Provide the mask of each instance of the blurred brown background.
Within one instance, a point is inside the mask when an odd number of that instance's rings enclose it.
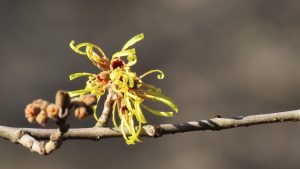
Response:
[[[71,40],[91,42],[100,45],[108,55],[119,50],[128,39],[142,31],[145,35],[145,39],[137,45],[138,63],[134,68],[139,74],[154,68],[162,69],[167,75],[164,81],[159,81],[154,78],[147,78],[148,82],[161,87],[165,93],[178,103],[180,111],[174,118],[161,118],[146,114],[151,123],[172,123],[211,118],[218,114],[226,116],[246,115],[291,110],[300,108],[300,19],[300,1],[260,0],[245,1],[241,0],[211,1],[205,0],[100,1],[84,0],[38,1],[0,0],[0,100],[1,106],[0,125],[38,127],[37,125],[27,123],[23,115],[23,110],[26,104],[39,97],[53,101],[55,92],[59,89],[73,90],[84,87],[84,80],[68,81],[68,75],[75,72],[98,72],[85,57],[75,54],[68,46]],[[158,139],[143,139],[143,142],[134,146],[127,146],[122,139],[107,139],[99,142],[87,141],[68,141],[52,155],[45,157],[32,153],[20,146],[1,140],[0,145],[0,162],[3,169],[25,168],[64,169],[96,168],[149,169],[158,168],[171,169],[184,168],[223,169],[242,168],[246,169],[261,168],[268,169],[299,168],[300,123],[285,123],[265,125],[227,130],[217,132],[207,131],[165,136]],[[91,118],[83,122],[72,118],[73,127],[85,127],[93,125],[95,121]]]

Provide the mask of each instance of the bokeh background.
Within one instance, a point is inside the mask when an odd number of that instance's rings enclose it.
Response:
[[[55,92],[59,89],[73,90],[84,87],[84,80],[68,81],[68,75],[75,72],[95,72],[99,71],[84,57],[76,54],[69,48],[69,41],[74,40],[81,42],[91,42],[100,45],[108,55],[120,50],[123,44],[134,35],[143,32],[146,38],[137,44],[138,63],[134,68],[137,72],[142,73],[150,69],[161,69],[167,74],[163,82],[152,78],[145,79],[150,83],[156,84],[179,105],[180,111],[174,118],[161,118],[146,114],[152,124],[167,123],[174,123],[211,118],[217,115],[228,116],[246,115],[291,110],[300,108],[300,19],[300,0],[254,0],[250,1],[240,0],[154,0],[148,1],[134,0],[122,1],[64,0],[58,1],[42,0],[36,1],[0,0],[0,100],[1,106],[0,125],[31,127],[40,127],[34,124],[27,123],[23,115],[24,106],[35,98],[54,99]],[[219,131],[193,132],[175,135],[168,135],[158,139],[150,139],[144,138],[142,143],[131,146],[127,146],[122,139],[108,139],[97,142],[89,141],[66,141],[60,149],[50,156],[43,157],[30,152],[21,146],[12,144],[4,140],[0,140],[0,168],[10,169],[19,168],[42,168],[46,169],[61,168],[67,169],[94,168],[151,169],[155,168],[174,169],[187,168],[221,169],[241,168],[248,169],[259,168],[286,169],[299,168],[300,123],[282,123]],[[73,127],[83,127],[94,126],[93,118],[83,121],[71,119]]]

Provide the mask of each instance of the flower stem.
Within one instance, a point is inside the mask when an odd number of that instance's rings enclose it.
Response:
[[[112,88],[110,88],[109,87],[108,92],[106,99],[104,103],[104,107],[102,113],[95,126],[96,127],[106,127],[109,119],[111,115],[112,106],[115,100],[113,96],[115,95],[115,94]]]

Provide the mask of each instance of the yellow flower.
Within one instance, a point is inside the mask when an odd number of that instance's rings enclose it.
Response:
[[[161,116],[169,117],[173,116],[173,112],[166,112],[152,109],[142,103],[146,98],[164,103],[177,113],[178,109],[174,102],[169,98],[163,95],[162,94],[160,89],[153,86],[142,81],[142,78],[152,73],[160,73],[157,77],[159,79],[164,79],[164,73],[159,70],[151,70],[138,77],[135,72],[131,71],[131,66],[137,63],[137,58],[135,48],[130,47],[144,38],[144,34],[139,34],[130,39],[119,52],[114,53],[111,60],[108,59],[102,49],[96,45],[89,43],[81,43],[75,46],[75,42],[71,40],[70,47],[79,54],[85,55],[91,60],[93,64],[102,70],[99,74],[83,73],[70,74],[70,80],[77,79],[75,78],[86,76],[88,77],[85,88],[84,89],[68,92],[73,97],[82,96],[86,94],[93,94],[97,96],[98,101],[108,88],[112,88],[117,98],[112,105],[112,120],[115,127],[119,127],[127,144],[133,144],[140,141],[138,137],[142,128],[142,124],[147,123],[141,108],[142,108],[156,115]],[[94,116],[97,121],[98,119],[96,112],[97,105],[94,108]],[[126,135],[126,131],[130,133],[130,136]],[[119,120],[115,119],[118,114]]]

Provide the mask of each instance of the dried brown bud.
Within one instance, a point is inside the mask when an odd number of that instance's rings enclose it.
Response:
[[[31,123],[35,121],[36,117],[40,111],[40,109],[36,107],[32,104],[28,104],[25,109],[25,116],[27,120]]]
[[[86,95],[82,98],[82,102],[83,102],[88,106],[93,106],[97,104],[97,97],[94,95]]]
[[[54,104],[49,104],[51,105],[48,105],[46,109],[47,115],[49,118],[53,119],[57,119],[59,116],[60,107]]]
[[[38,106],[40,106],[43,101],[42,99],[37,99],[33,101],[32,104],[37,107]]]
[[[57,92],[55,100],[56,105],[57,105],[63,109],[67,108],[70,104],[71,100],[69,94],[66,92],[60,90],[60,91]]]
[[[101,79],[105,80],[109,80],[110,78],[110,72],[108,71],[104,71],[100,73],[99,76]]]
[[[82,119],[86,118],[89,114],[86,108],[87,107],[79,107],[75,109],[75,117],[77,117],[77,118],[82,120]]]
[[[36,99],[38,100],[34,100],[32,104],[36,107],[40,108],[41,109],[46,109],[46,108],[49,104],[49,102],[41,99]]]
[[[45,101],[43,101],[40,108],[43,110],[45,110],[49,104],[49,102]]]
[[[45,126],[46,122],[47,124],[48,119],[46,111],[42,110],[41,111],[36,118],[36,122],[43,126]]]

